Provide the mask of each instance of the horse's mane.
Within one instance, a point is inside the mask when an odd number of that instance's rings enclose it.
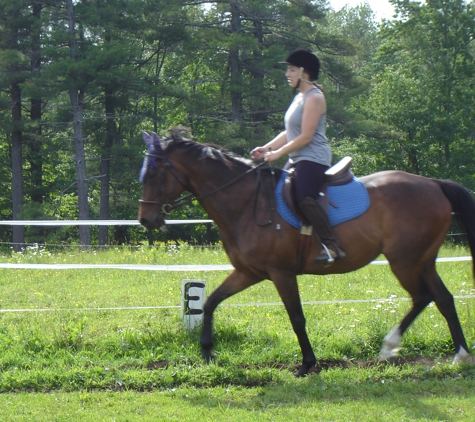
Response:
[[[253,161],[240,156],[218,145],[211,143],[200,143],[193,140],[192,139],[189,129],[181,126],[172,127],[170,134],[161,139],[163,140],[167,151],[172,151],[175,149],[186,149],[187,153],[195,157],[199,160],[208,159],[216,160],[222,162],[228,166],[235,165],[246,168],[253,167],[254,163]]]

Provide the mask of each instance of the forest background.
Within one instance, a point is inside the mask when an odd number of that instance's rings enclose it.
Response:
[[[353,171],[358,176],[382,170],[397,169],[429,177],[450,178],[475,191],[475,43],[475,8],[472,0],[427,0],[423,3],[406,0],[390,0],[396,12],[394,19],[378,22],[367,4],[334,12],[325,0],[224,0],[220,1],[178,0],[0,0],[0,158],[4,164],[0,169],[0,220],[87,219],[136,219],[141,188],[137,178],[144,152],[141,130],[165,133],[172,125],[190,126],[196,141],[216,143],[247,158],[251,149],[272,139],[283,127],[283,115],[294,94],[286,84],[283,65],[279,64],[293,48],[306,47],[316,52],[322,61],[321,82],[328,102],[327,133],[335,161],[348,154],[354,158]],[[130,244],[143,242],[147,237],[142,228],[126,226],[74,227],[0,227],[0,241],[18,250],[27,243]],[[202,225],[172,226],[167,234],[155,234],[157,240],[175,239],[198,244],[219,239]],[[207,218],[198,204],[176,211],[172,218]]]

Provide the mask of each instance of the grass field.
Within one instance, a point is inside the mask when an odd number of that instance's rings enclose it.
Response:
[[[434,305],[430,306],[406,333],[398,364],[383,364],[376,361],[383,337],[403,316],[410,304],[387,266],[371,265],[351,274],[320,277],[300,276],[299,283],[310,338],[321,365],[321,372],[297,380],[292,375],[301,361],[300,350],[284,309],[272,284],[266,281],[230,299],[217,309],[215,320],[216,364],[204,365],[200,355],[198,330],[190,332],[184,328],[180,313],[181,279],[206,279],[208,293],[220,284],[226,273],[221,271],[203,272],[165,272],[92,269],[84,270],[54,270],[0,269],[0,420],[24,421],[81,420],[107,421],[196,419],[205,420],[354,420],[364,417],[374,420],[475,420],[474,399],[475,367],[451,366],[447,360],[454,352],[447,325]],[[20,254],[4,253],[0,261],[15,263],[170,264],[228,264],[227,258],[220,248],[119,248],[106,251],[80,251],[54,252],[41,248],[31,248]],[[470,262],[438,263],[439,272],[451,292],[458,297],[456,305],[467,340],[473,351],[475,343],[475,300],[464,296],[475,295]],[[463,248],[445,247],[441,256],[467,256],[469,252]],[[347,300],[342,303],[313,303],[313,301]],[[350,302],[362,299],[373,300],[366,302]]]

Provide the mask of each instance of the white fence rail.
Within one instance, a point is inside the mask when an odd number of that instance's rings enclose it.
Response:
[[[29,269],[48,270],[105,269],[109,269],[143,271],[165,271],[182,272],[197,271],[201,272],[214,271],[229,271],[233,269],[233,266],[228,264],[218,265],[158,265],[130,264],[34,264],[12,263],[0,263],[0,268],[9,269]],[[437,262],[441,263],[446,262],[454,262],[471,261],[473,257],[466,256],[464,257],[454,257],[438,258]],[[370,263],[372,265],[387,265],[389,261],[383,260],[377,260]]]
[[[137,220],[4,220],[0,221],[0,225],[9,226],[99,226],[136,225],[141,225]],[[208,220],[165,220],[165,224],[202,224],[213,223],[213,220]]]

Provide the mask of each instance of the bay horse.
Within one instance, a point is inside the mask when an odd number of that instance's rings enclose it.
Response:
[[[195,197],[218,227],[224,248],[234,268],[217,289],[208,297],[204,306],[202,333],[200,339],[203,356],[208,362],[213,359],[212,319],[214,311],[222,301],[265,279],[273,282],[284,304],[301,349],[302,363],[295,375],[302,376],[315,370],[317,361],[306,331],[306,323],[299,294],[297,274],[336,274],[354,271],[368,264],[382,253],[386,256],[392,271],[412,299],[412,307],[399,324],[384,339],[380,356],[383,360],[393,358],[400,348],[401,336],[426,306],[433,301],[447,321],[455,347],[454,362],[473,361],[458,318],[453,297],[443,283],[436,270],[436,257],[449,229],[453,213],[462,222],[466,232],[472,256],[475,249],[475,200],[463,186],[452,181],[436,180],[399,171],[384,171],[359,178],[366,187],[371,201],[369,209],[359,217],[335,226],[334,231],[347,257],[327,267],[315,263],[313,258],[320,253],[320,245],[315,234],[311,239],[310,249],[303,260],[298,256],[299,230],[285,222],[275,210],[274,188],[282,170],[262,167],[212,144],[201,144],[189,139],[177,130],[169,137],[160,137],[154,133],[143,133],[147,151],[141,172],[142,197],[140,201],[138,219],[146,229],[155,229],[164,225],[166,216],[187,201],[181,195],[185,190]]]

